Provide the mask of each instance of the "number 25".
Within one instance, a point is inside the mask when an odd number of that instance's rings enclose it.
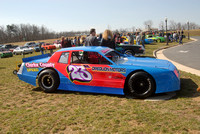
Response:
[[[78,80],[76,81],[86,82],[90,82],[92,79],[92,75],[89,73],[91,72],[89,72],[82,66],[69,65],[67,68],[67,72],[69,73],[69,78],[70,76],[71,81]]]

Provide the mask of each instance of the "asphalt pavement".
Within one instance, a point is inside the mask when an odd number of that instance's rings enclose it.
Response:
[[[169,48],[164,50],[163,52],[164,56],[165,56],[169,59],[178,63],[195,69],[200,70],[200,37],[191,37],[196,39],[198,40],[189,44],[185,45],[184,44],[180,46],[174,47]]]

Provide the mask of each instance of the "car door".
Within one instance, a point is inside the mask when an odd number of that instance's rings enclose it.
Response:
[[[71,55],[71,59],[70,64],[67,68],[68,72],[70,76],[69,76],[72,82],[78,86],[80,85],[89,86],[91,87],[89,88],[94,90],[98,89],[95,87],[114,88],[122,88],[124,84],[125,77],[120,73],[120,68],[116,67],[116,65],[114,65],[108,60],[100,54],[97,52],[77,52],[73,51]]]

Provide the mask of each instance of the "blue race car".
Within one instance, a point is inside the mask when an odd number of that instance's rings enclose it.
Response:
[[[119,53],[114,50],[107,47],[71,47],[58,50],[51,56],[47,54],[33,57],[23,58],[23,62],[17,74],[18,74],[19,79],[36,86],[36,80],[38,83],[40,88],[45,92],[54,92],[57,90],[64,90],[95,93],[114,94],[133,96],[139,98],[145,98],[150,96],[155,93],[160,93],[176,91],[180,89],[180,76],[178,71],[174,65],[170,62],[165,60],[161,60],[152,58],[141,58],[130,56],[124,55]]]
[[[154,40],[152,39],[146,39],[144,40],[145,44],[150,44],[154,42]]]

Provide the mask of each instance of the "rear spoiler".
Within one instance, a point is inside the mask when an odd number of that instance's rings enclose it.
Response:
[[[44,55],[32,56],[34,57],[23,58],[22,61],[24,62],[28,62],[33,60],[40,59],[44,58],[49,57],[52,55],[50,54],[42,54]]]

